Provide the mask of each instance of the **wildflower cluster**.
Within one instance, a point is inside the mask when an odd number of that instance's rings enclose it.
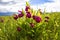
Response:
[[[58,38],[59,34],[59,29],[60,25],[59,21],[60,23],[60,17],[59,19],[60,16],[57,16],[60,14],[60,13],[58,14],[59,13],[55,14],[56,13],[52,14],[48,13],[50,14],[42,14],[41,9],[37,10],[33,10],[30,6],[28,2],[26,2],[26,6],[24,10],[22,9],[23,10],[18,10],[18,13],[17,14],[13,14],[13,16],[4,16],[0,17],[0,32],[1,36],[0,34],[0,40],[58,40],[59,36]]]
[[[26,2],[25,12],[23,9],[22,11],[18,10],[18,14],[16,16],[16,14],[13,16],[16,21],[17,19],[23,17],[31,19],[33,19],[33,21],[37,22],[35,23],[39,23],[43,20],[42,19],[40,15],[39,17],[40,14],[41,13],[39,9],[36,14],[39,14],[39,15],[35,15],[35,13],[33,13],[31,8],[29,4],[27,3]],[[29,23],[32,28],[36,25],[32,22],[30,23]],[[20,27],[18,27],[17,29],[19,32],[20,28]],[[23,13],[23,11],[24,11],[24,12]]]

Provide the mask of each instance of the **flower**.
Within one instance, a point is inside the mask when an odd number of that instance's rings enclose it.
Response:
[[[26,17],[31,18],[31,13],[29,12],[27,12]]]
[[[17,27],[17,31],[21,31],[21,28],[19,27]]]
[[[37,16],[33,15],[32,18],[35,19],[36,17]]]
[[[30,23],[30,25],[33,29],[34,26],[34,23]]]
[[[35,19],[35,20],[38,24],[41,20],[41,18],[37,16]]]
[[[37,23],[41,22],[41,18],[39,16],[35,16],[34,14],[33,18]]]
[[[16,15],[14,15],[14,19],[17,20],[18,18],[18,16]]]
[[[25,15],[21,12],[23,11],[19,11],[18,17],[23,17]]]
[[[21,13],[22,14],[18,14],[18,17],[23,17],[25,15]]]
[[[49,17],[47,16],[44,18],[49,19]]]
[[[28,6],[26,6],[25,11],[29,11],[27,10],[31,8]]]

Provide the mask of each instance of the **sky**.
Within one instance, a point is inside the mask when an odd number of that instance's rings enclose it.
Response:
[[[60,12],[60,0],[4,0],[0,0],[0,12],[6,12],[10,11],[11,12],[17,12],[18,10],[22,10],[22,7],[24,10],[26,5],[26,1],[28,1],[30,4],[32,9],[33,8],[35,10],[41,9],[43,13],[44,9],[46,9],[46,12]]]

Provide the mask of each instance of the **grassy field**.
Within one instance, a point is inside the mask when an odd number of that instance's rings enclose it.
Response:
[[[60,40],[59,36],[60,38],[60,12],[55,12],[53,13],[49,13],[41,14],[41,17],[42,21],[38,22],[36,21],[32,18],[27,18],[24,16],[20,18],[19,18],[16,20],[17,19],[13,17],[15,16],[0,16],[0,40]]]

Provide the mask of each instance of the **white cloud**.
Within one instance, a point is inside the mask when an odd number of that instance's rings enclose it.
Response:
[[[4,4],[0,5],[0,11],[11,11],[16,12],[20,9],[21,11],[21,9],[26,7],[25,6],[26,1],[30,1],[28,0],[2,0],[2,2],[8,2],[12,1],[16,3],[17,4],[9,4],[5,5],[7,4],[3,5]],[[54,11],[60,12],[60,0],[53,0],[51,1],[55,1],[50,3],[51,2],[49,2],[42,4],[38,4],[38,6],[36,5],[31,5],[32,8],[36,10],[40,8],[40,10],[41,8],[43,12],[45,7],[47,12],[52,12],[50,11],[56,12]]]
[[[23,9],[21,8],[25,8],[25,5],[26,1],[30,1],[28,0],[3,0],[0,2],[8,2],[13,1],[17,3],[15,4],[6,4],[8,5],[4,4],[6,5],[1,4],[0,7],[0,12],[3,11],[7,11],[18,12],[16,11]]]
[[[0,0],[3,2],[9,2],[14,0]]]
[[[52,12],[50,11],[55,12],[60,12],[60,0],[53,0],[51,1],[55,1],[50,3],[51,2],[49,2],[42,4],[38,4],[38,6],[34,5],[32,5],[32,8],[35,9],[39,8],[42,9],[43,12],[45,7],[46,8],[46,12]]]

